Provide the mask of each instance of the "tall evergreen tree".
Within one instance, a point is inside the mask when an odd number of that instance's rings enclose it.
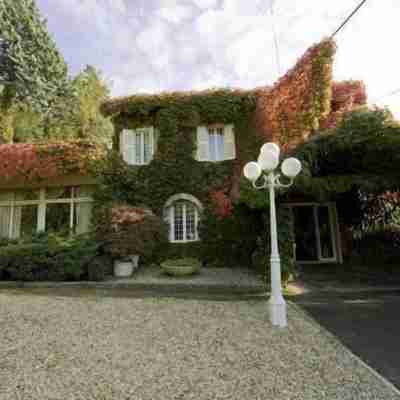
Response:
[[[16,118],[26,116],[25,111],[29,110],[28,120],[32,115],[37,114],[35,121],[40,121],[41,134],[36,129],[33,136],[45,139],[54,137],[62,138],[71,136],[71,133],[52,132],[53,126],[64,128],[67,120],[71,115],[75,114],[78,106],[78,99],[73,91],[73,87],[67,73],[67,66],[62,56],[57,49],[54,41],[48,33],[45,20],[41,17],[34,0],[0,0],[0,140],[8,142],[12,142],[16,133],[15,124],[19,122]]]
[[[0,5],[0,34],[1,38],[0,65],[0,81],[14,87],[15,101],[21,101],[28,104],[35,110],[48,112],[59,97],[70,95],[71,86],[67,74],[67,66],[56,46],[54,41],[48,33],[45,20],[41,17],[34,0],[1,0]]]

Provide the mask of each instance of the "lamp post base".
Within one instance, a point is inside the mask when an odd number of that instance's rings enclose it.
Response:
[[[269,303],[270,321],[273,326],[286,327],[287,325],[287,320],[286,305],[285,301],[282,296],[280,299],[276,299],[271,296]]]

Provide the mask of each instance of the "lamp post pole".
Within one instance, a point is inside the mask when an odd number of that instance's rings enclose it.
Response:
[[[249,162],[244,168],[244,174],[252,183],[254,189],[264,189],[268,188],[269,195],[270,215],[270,229],[271,251],[270,257],[271,273],[271,295],[269,301],[269,306],[270,320],[272,325],[282,327],[287,327],[287,320],[286,303],[282,294],[281,273],[281,267],[278,244],[277,224],[275,198],[275,188],[288,188],[293,184],[294,178],[298,175],[301,170],[301,165],[300,161],[294,158],[289,158],[283,161],[281,167],[282,173],[289,179],[289,183],[281,183],[280,178],[281,174],[273,172],[279,166],[279,147],[273,143],[266,143],[261,149],[260,155],[257,162]],[[264,182],[257,184],[257,181],[261,176]]]
[[[270,213],[270,229],[271,251],[270,257],[271,273],[271,294],[269,302],[270,314],[271,323],[276,326],[284,327],[287,326],[286,303],[282,295],[281,274],[281,265],[278,244],[277,225],[275,199],[275,177],[273,172],[270,172],[268,178],[269,193]]]

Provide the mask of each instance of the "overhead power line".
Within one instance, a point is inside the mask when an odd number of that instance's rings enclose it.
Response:
[[[400,88],[397,89],[392,91],[391,91],[373,100],[373,102],[376,102],[388,97],[392,96],[396,94],[400,93]]]
[[[366,2],[368,0],[363,0],[352,12],[342,23],[337,29],[331,36],[332,39],[337,33],[341,31],[344,27],[350,20],[359,10]]]
[[[273,36],[275,51],[275,55],[277,67],[277,71],[278,75],[279,76],[281,72],[280,59],[279,46],[277,34],[275,26],[275,24],[274,5],[275,0],[270,0],[270,11],[272,19],[272,24]]]

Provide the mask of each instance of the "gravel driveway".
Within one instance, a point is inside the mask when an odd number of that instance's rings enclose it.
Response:
[[[185,399],[286,399],[353,399],[398,399],[397,395],[347,353],[338,343],[321,333],[319,327],[311,323],[293,307],[289,307],[289,329],[273,329],[268,322],[266,303],[262,301],[237,301],[228,302],[187,300],[167,298],[146,298],[142,299],[98,296],[84,297],[39,296],[19,291],[1,291],[0,297],[0,399],[70,400]]]

